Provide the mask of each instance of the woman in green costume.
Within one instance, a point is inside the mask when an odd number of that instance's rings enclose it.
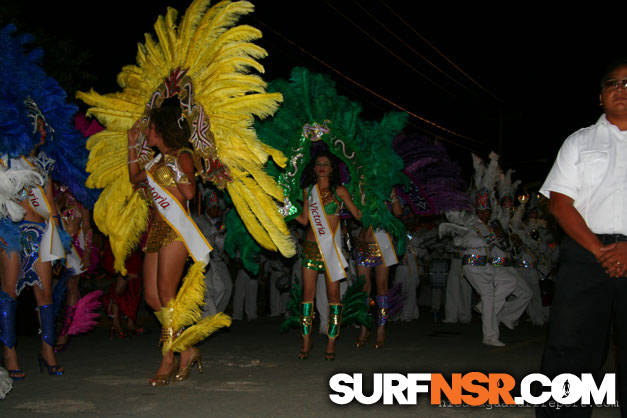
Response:
[[[370,226],[361,228],[356,244],[356,260],[358,276],[363,276],[366,282],[363,289],[366,294],[370,295],[372,286],[371,271],[374,270],[375,275],[376,297],[375,298],[378,310],[376,321],[377,329],[375,348],[379,348],[383,347],[385,340],[385,327],[388,317],[388,287],[389,270],[390,266],[397,263],[398,259],[394,256],[392,261],[388,260],[386,261],[383,255],[374,229]],[[399,200],[393,188],[389,203],[392,213],[395,217],[400,217],[402,213],[402,208]],[[354,345],[359,348],[365,345],[370,334],[369,330],[366,326],[362,325],[360,335]],[[368,296],[367,303],[369,306],[370,300]]]
[[[318,274],[324,272],[327,279],[327,295],[329,303],[329,312],[327,333],[328,341],[324,359],[335,360],[335,339],[339,336],[342,312],[340,301],[339,281],[332,281],[330,276],[325,267],[325,261],[319,247],[314,229],[310,222],[310,209],[309,205],[311,193],[317,190],[312,186],[316,185],[328,225],[334,234],[338,229],[340,211],[344,205],[357,220],[361,219],[361,213],[355,205],[348,190],[340,184],[339,165],[335,156],[329,153],[321,153],[306,167],[303,179],[303,209],[299,216],[295,218],[298,222],[305,226],[309,225],[303,245],[303,300],[301,306],[301,332],[303,339],[303,345],[298,355],[299,359],[307,359],[311,346],[311,332],[314,315],[313,310],[313,302],[316,290],[316,280]]]

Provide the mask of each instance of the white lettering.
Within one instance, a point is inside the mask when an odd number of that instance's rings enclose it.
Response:
[[[404,396],[404,392],[407,388],[407,379],[404,375],[396,373],[387,373],[383,375],[383,380],[384,394],[383,401],[384,405],[393,405],[395,398],[399,405],[404,405],[408,404],[408,399]]]
[[[362,374],[354,374],[354,387],[353,387],[355,398],[359,403],[366,405],[371,405],[377,403],[381,398],[383,394],[382,373],[375,373],[373,376],[373,391],[372,395],[366,397],[363,393],[363,381]]]
[[[606,374],[598,388],[597,387],[592,374],[586,373],[582,375],[583,394],[582,392],[582,403],[587,404],[591,404],[590,399],[590,395],[592,395],[593,403],[594,405],[608,404],[612,405],[616,403],[615,382],[615,374],[611,373]]]
[[[535,373],[525,376],[522,380],[520,386],[521,396],[515,398],[516,404],[523,404],[526,402],[535,405],[546,403],[551,397],[551,391],[544,392],[539,396],[536,397],[532,395],[530,390],[532,382],[537,382],[541,383],[543,387],[551,387],[551,380],[543,374]]]
[[[329,395],[331,401],[337,404],[341,405],[345,405],[353,401],[354,397],[354,392],[349,385],[352,385],[354,381],[351,375],[343,373],[333,375],[330,379],[329,382],[330,389],[338,393]]]

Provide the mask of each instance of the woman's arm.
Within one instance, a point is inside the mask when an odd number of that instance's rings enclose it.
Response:
[[[351,196],[347,189],[343,186],[338,186],[336,190],[338,197],[340,197],[348,209],[355,219],[361,220],[362,214],[360,210],[356,206],[353,201]]]
[[[136,185],[142,182],[146,182],[147,178],[145,170],[141,170],[137,161],[138,157],[137,142],[140,130],[138,120],[128,132],[128,159],[129,179],[131,184]]]
[[[186,200],[190,200],[195,197],[196,189],[196,185],[193,160],[191,154],[187,152],[182,152],[178,157],[176,161],[176,167],[172,167],[175,174],[177,186],[178,189]]]
[[[308,210],[309,212],[308,205],[308,194],[306,189],[304,189],[303,192],[303,205],[301,213],[296,217],[294,219],[304,226],[305,226],[309,223]]]
[[[91,214],[89,210],[81,204],[79,202],[79,209],[81,213],[81,223],[80,227],[86,235],[87,231],[91,231]]]
[[[91,215],[89,209],[85,208],[84,206],[79,204],[80,209],[82,214],[81,223],[81,228],[83,231],[85,242],[85,247],[83,253],[83,264],[84,268],[88,268],[91,262],[91,253],[92,249],[91,240],[91,236],[92,232],[91,227]]]
[[[392,212],[395,217],[400,217],[402,214],[402,207],[399,199],[394,188],[392,188],[391,196],[391,200],[390,200],[392,208]]]

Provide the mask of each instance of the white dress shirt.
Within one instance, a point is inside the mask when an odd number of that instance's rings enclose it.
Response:
[[[578,131],[568,137],[561,147],[555,162],[540,191],[545,197],[550,197],[551,191],[563,194],[573,199],[575,208],[581,215],[592,232],[599,234],[627,234],[627,196],[625,192],[627,181],[627,131],[621,131],[602,115],[596,124]]]

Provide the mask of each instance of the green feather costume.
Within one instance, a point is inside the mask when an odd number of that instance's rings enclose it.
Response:
[[[391,233],[395,240],[398,254],[404,253],[405,236],[403,224],[391,214],[385,203],[389,199],[393,185],[407,183],[407,177],[402,173],[403,161],[392,149],[392,140],[403,128],[407,120],[407,113],[390,112],[379,121],[365,121],[360,117],[361,105],[337,94],[334,83],[328,76],[311,72],[304,68],[293,68],[290,80],[277,79],[268,85],[268,91],[281,93],[285,101],[273,118],[257,123],[256,129],[260,140],[283,152],[288,158],[287,168],[278,175],[278,183],[283,187],[286,198],[283,210],[288,222],[302,212],[303,198],[300,182],[303,170],[310,160],[309,148],[312,142],[320,140],[326,144],[331,152],[345,163],[349,170],[350,182],[344,185],[350,193],[356,205],[362,211],[362,225],[366,227],[381,228]]]
[[[389,232],[395,239],[398,254],[404,253],[405,235],[403,224],[391,214],[385,203],[390,197],[393,185],[407,183],[407,177],[402,173],[403,161],[392,149],[392,140],[403,128],[407,120],[407,114],[398,112],[387,113],[380,121],[365,121],[360,117],[361,105],[337,94],[333,81],[327,75],[312,73],[304,68],[294,68],[289,81],[280,79],[269,83],[267,91],[282,93],[284,100],[282,106],[272,119],[257,123],[256,130],[260,140],[284,153],[288,159],[286,169],[274,173],[285,194],[283,214],[288,222],[302,212],[303,196],[301,186],[301,174],[311,159],[310,148],[312,142],[323,141],[332,153],[347,165],[351,181],[345,185],[362,215],[362,227],[380,228]],[[361,277],[346,292],[342,301],[344,306],[343,324],[357,323],[370,327],[372,319],[368,315],[364,301],[367,295],[363,290],[365,280]],[[282,331],[299,324],[300,305],[303,291],[299,288],[293,288],[288,310],[288,316],[281,327]]]

